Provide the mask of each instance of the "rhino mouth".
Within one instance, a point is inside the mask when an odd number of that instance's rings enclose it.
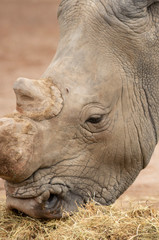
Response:
[[[69,190],[65,195],[56,194],[51,191],[47,190],[37,197],[28,197],[26,198],[25,196],[21,197],[16,197],[12,195],[14,194],[9,194],[9,192],[7,192],[7,198],[6,202],[8,210],[17,210],[29,216],[34,218],[49,219],[56,219],[65,218],[74,213],[72,212],[78,211],[78,206],[83,206],[87,203],[86,202],[82,197],[77,194],[76,194]]]
[[[7,196],[7,202],[6,200],[7,206],[7,208],[10,210],[17,210],[24,213],[24,214],[29,215],[29,216],[34,218],[55,219],[59,219],[63,217],[66,217],[66,213],[63,212],[63,206],[62,208],[63,203],[62,199],[60,199],[57,195],[51,194],[50,194],[49,198],[46,200],[40,203],[38,198],[30,198],[26,199],[20,198],[16,198],[11,196]]]

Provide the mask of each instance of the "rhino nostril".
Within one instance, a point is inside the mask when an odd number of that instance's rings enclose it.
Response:
[[[50,194],[50,196],[48,200],[46,201],[45,206],[47,209],[50,209],[55,207],[59,201],[59,200],[58,196],[54,194]]]

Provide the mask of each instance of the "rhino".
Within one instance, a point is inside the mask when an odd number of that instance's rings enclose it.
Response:
[[[158,140],[159,130],[159,0],[62,0],[58,10],[58,18],[60,29],[60,39],[56,54],[48,68],[38,80],[23,78],[18,78],[13,87],[16,95],[16,111],[0,119],[0,177],[5,180],[6,202],[8,209],[17,209],[32,217],[37,218],[59,219],[78,210],[78,206],[84,206],[91,198],[103,205],[110,205],[131,185],[141,170],[147,166]]]

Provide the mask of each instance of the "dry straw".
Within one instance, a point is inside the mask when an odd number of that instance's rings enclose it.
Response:
[[[109,207],[97,205],[93,202],[88,203],[85,209],[80,208],[78,213],[76,213],[72,216],[64,220],[51,220],[53,221],[38,220],[25,216],[21,214],[11,212],[6,210],[4,202],[0,202],[0,240],[30,240],[32,239],[43,240],[108,240],[159,240],[159,210],[153,208],[149,206],[143,206],[138,205],[132,206],[127,209],[122,209],[114,205]]]

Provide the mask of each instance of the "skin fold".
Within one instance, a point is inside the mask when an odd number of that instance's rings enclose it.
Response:
[[[132,0],[125,1],[121,0],[62,0],[58,12],[58,18],[60,29],[60,39],[57,51],[51,63],[39,80],[27,79],[18,79],[14,85],[14,89],[17,99],[17,112],[0,120],[0,176],[6,180],[7,205],[9,209],[17,209],[33,217],[40,218],[56,218],[65,217],[67,212],[71,213],[77,210],[78,205],[83,205],[91,198],[102,204],[108,205],[114,202],[133,182],[141,170],[147,166],[158,140],[159,130],[159,57],[158,53],[159,47],[159,1],[147,0],[138,1]]]

